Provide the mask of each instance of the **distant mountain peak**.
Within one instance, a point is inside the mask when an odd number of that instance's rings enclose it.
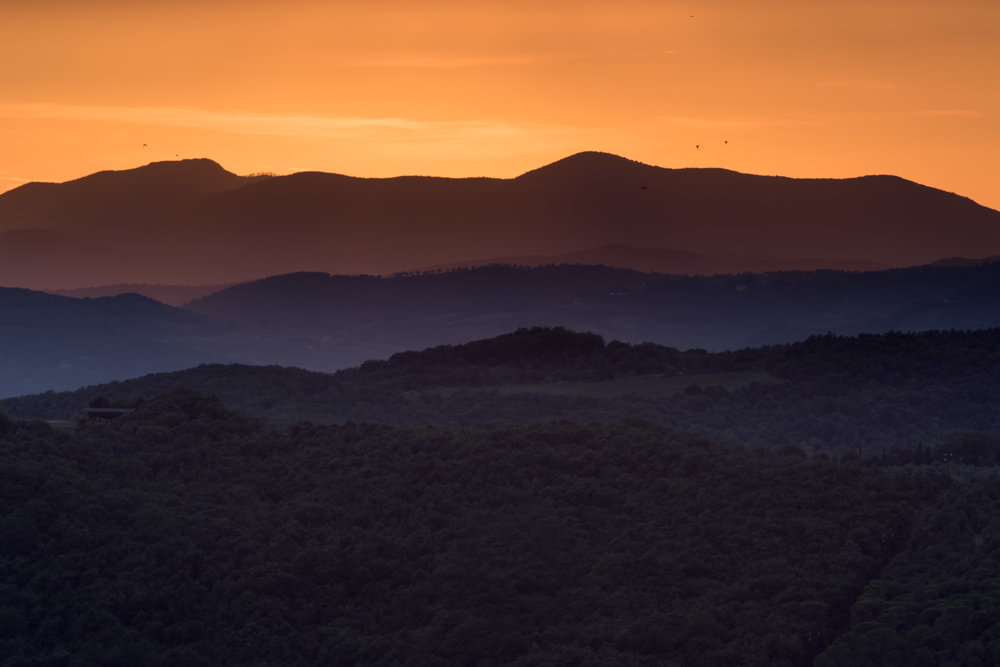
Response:
[[[218,169],[223,169],[220,164],[211,158],[202,157],[196,158],[185,158],[173,160],[167,160],[155,161],[148,163],[142,167],[137,167],[140,169],[147,167],[153,167],[159,165],[185,165],[190,166],[194,165],[211,166]]]
[[[208,185],[208,191],[216,191],[220,182],[241,184],[265,177],[246,177],[237,175],[227,170],[214,160],[207,158],[191,158],[178,160],[156,161],[134,168],[119,170],[104,170],[61,183],[37,182],[27,183],[6,193],[4,197],[11,198],[17,197],[14,193],[34,193],[39,186],[45,186],[45,192],[51,192],[51,186],[58,186],[64,191],[79,187],[101,185],[109,186],[118,185],[133,187],[138,184],[146,183],[171,186],[199,184]]]
[[[566,157],[544,166],[524,173],[517,178],[523,178],[547,173],[584,175],[589,174],[606,174],[610,170],[616,170],[624,168],[638,168],[657,169],[657,167],[609,153],[597,151],[583,151]]]
[[[0,195],[0,228],[57,228],[64,221],[80,216],[113,217],[111,210],[139,206],[162,210],[165,206],[207,195],[230,191],[269,177],[265,176],[252,177],[240,176],[228,171],[216,162],[207,158],[153,162],[139,167],[122,170],[105,170],[62,183],[28,183]]]
[[[633,164],[643,164],[643,163],[620,156],[616,154],[603,151],[580,151],[555,162],[552,164],[567,163],[600,163],[621,162]]]
[[[214,160],[202,157],[203,158],[187,158],[175,160],[155,161],[137,168],[137,170],[200,170],[231,173]]]
[[[218,176],[223,175],[231,177],[237,176],[227,170],[214,160],[207,158],[190,158],[177,160],[156,161],[134,168],[122,170],[106,170],[75,180],[80,181],[101,177],[107,178],[111,177],[126,178],[132,176],[140,176],[154,178],[167,178],[185,175],[192,177]]]

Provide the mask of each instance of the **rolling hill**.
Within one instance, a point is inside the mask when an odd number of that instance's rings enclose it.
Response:
[[[74,299],[7,287],[0,294],[0,334],[5,373],[0,378],[0,395],[67,389],[145,373],[219,361],[290,366],[330,372],[403,351],[490,338],[522,327],[559,326],[633,344],[652,342],[681,349],[723,350],[790,342],[825,333],[849,334],[946,329],[976,329],[1000,326],[1000,262],[968,266],[931,266],[863,273],[826,271],[704,276],[668,276],[607,267],[573,265],[524,268],[496,266],[446,272],[385,277],[295,273],[233,286],[189,302],[183,311],[134,294],[93,299]]]
[[[608,342],[593,334],[535,327],[461,345],[405,352],[330,374],[273,366],[212,364],[87,387],[73,392],[52,392],[0,400],[0,410],[21,418],[71,419],[98,397],[127,406],[179,388],[216,396],[228,407],[280,427],[300,423],[361,422],[418,426],[432,423],[459,426],[568,420],[580,423],[637,417],[733,445],[795,450],[800,454],[881,464],[945,462],[985,465],[1000,463],[1000,416],[994,402],[1000,386],[1000,329],[850,336],[823,335],[791,344],[720,353]]]
[[[234,361],[233,357],[213,349],[212,341],[232,337],[232,330],[207,318],[134,294],[94,299],[76,299],[15,288],[0,288],[0,395],[6,395],[77,387],[150,372],[177,369],[208,361]]]
[[[580,153],[512,179],[406,177],[370,179],[323,173],[305,173],[252,179],[235,176],[209,160],[156,163],[124,172],[104,172],[63,184],[29,184],[0,195],[0,232],[27,229],[64,233],[119,249],[122,261],[117,279],[98,281],[81,268],[62,289],[105,283],[228,284],[297,270],[347,274],[381,274],[490,258],[564,255],[587,249],[621,246],[720,257],[768,257],[768,268],[894,266],[917,265],[948,257],[981,257],[1000,253],[1000,214],[965,198],[891,176],[868,176],[850,179],[799,179],[749,175],[718,169],[665,169],[602,153]],[[657,270],[674,273],[692,271],[679,258],[657,263]],[[40,287],[46,275],[19,275],[20,287]],[[697,272],[738,269],[737,265],[702,263]],[[606,251],[586,261],[616,262],[614,251]],[[140,257],[139,267],[127,264]]]
[[[369,276],[333,276],[317,273],[290,274],[235,286],[190,302],[186,307],[194,312],[262,332],[336,344],[365,358],[381,358],[394,352],[490,337],[524,326],[561,326],[631,343],[649,341],[681,348],[727,349],[800,340],[812,334],[830,332],[848,334],[935,329],[973,329],[1000,325],[1000,263],[966,267],[921,267],[875,272],[789,272],[701,277],[667,276],[605,267],[553,266],[532,268],[494,267],[384,278]]]
[[[858,260],[818,259],[780,259],[763,255],[743,254],[729,254],[713,255],[663,248],[641,247],[621,245],[608,245],[556,255],[529,255],[472,259],[436,266],[421,267],[417,272],[427,272],[497,265],[506,265],[536,267],[541,266],[567,264],[600,265],[653,273],[695,275],[704,275],[771,272],[785,270],[798,270],[807,271],[821,269],[857,271],[869,271],[890,268],[878,262]]]
[[[179,307],[192,300],[203,297],[232,285],[201,285],[197,286],[136,283],[129,284],[106,284],[98,286],[69,289],[47,289],[49,293],[76,298],[93,298],[118,295],[130,293],[136,293],[172,306]]]

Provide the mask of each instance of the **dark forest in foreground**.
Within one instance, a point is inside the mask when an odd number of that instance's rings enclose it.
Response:
[[[14,667],[45,665],[808,665],[991,665],[1000,662],[1000,409],[1000,329],[814,337],[798,343],[720,353],[621,343],[563,329],[533,328],[471,343],[404,353],[330,375],[291,368],[212,364],[64,393],[50,392],[0,401],[0,557],[0,665]],[[105,424],[74,419],[87,404],[131,406],[135,411]]]
[[[566,423],[468,428],[301,424],[275,432],[192,392],[176,391],[153,399],[118,421],[61,434],[42,424],[0,419],[0,493],[4,509],[0,550],[0,649],[6,665],[418,664],[423,665],[718,665],[995,664],[1000,658],[997,570],[1000,488],[995,477],[954,477],[931,465],[892,472],[743,448],[727,448],[634,419],[591,426]]]

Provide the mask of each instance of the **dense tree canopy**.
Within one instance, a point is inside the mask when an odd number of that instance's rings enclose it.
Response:
[[[537,327],[470,344],[400,354],[331,375],[286,368],[212,365],[79,390],[9,399],[1,403],[13,416],[70,419],[99,395],[123,405],[181,386],[216,395],[228,406],[282,427],[302,419],[318,422],[359,421],[400,425],[442,424],[460,426],[554,420],[609,421],[635,416],[676,429],[694,431],[719,442],[768,448],[797,447],[810,455],[889,463],[984,463],[1000,458],[989,437],[1000,434],[1000,415],[993,399],[1000,391],[1000,330],[897,333],[851,337],[824,335],[794,344],[719,353],[602,341],[597,335]]]
[[[148,401],[113,423],[86,425],[69,435],[35,422],[0,421],[0,499],[4,506],[0,558],[0,650],[9,665],[50,664],[303,664],[802,665],[819,655],[849,656],[860,619],[875,616],[879,578],[902,581],[959,554],[965,543],[943,541],[932,550],[923,525],[974,512],[954,529],[984,535],[977,567],[996,566],[992,518],[972,508],[985,490],[960,485],[930,469],[889,475],[873,469],[806,459],[795,452],[774,453],[721,446],[635,419],[602,424],[557,423],[469,428],[297,424],[277,432],[192,392],[176,391]],[[989,587],[970,574],[963,579],[966,596],[989,596]],[[997,627],[997,612],[978,604],[977,629]],[[950,587],[929,588],[922,594],[952,605]]]

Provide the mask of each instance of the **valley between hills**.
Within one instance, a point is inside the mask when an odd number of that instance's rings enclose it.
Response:
[[[334,174],[240,177],[205,159],[162,163],[55,184],[29,184],[0,195],[0,615],[0,664],[299,665],[988,665],[1000,662],[1000,408],[1000,214],[964,198],[890,176],[849,179],[789,179],[706,169],[663,169],[600,153],[582,153],[511,179],[357,179]]]

